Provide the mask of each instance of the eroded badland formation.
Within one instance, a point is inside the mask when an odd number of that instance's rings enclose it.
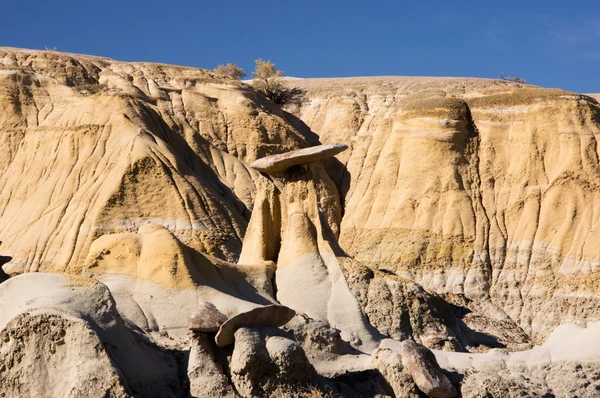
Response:
[[[498,80],[406,77],[293,80],[293,84],[307,92],[304,103],[284,111],[247,85],[204,70],[148,63],[127,63],[96,57],[0,47],[0,241],[5,282],[0,283],[0,397],[46,396],[59,397],[241,397],[270,396],[425,397],[600,396],[600,106],[593,97]]]

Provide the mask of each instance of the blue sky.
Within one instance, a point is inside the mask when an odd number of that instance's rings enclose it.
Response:
[[[580,92],[600,92],[600,0],[551,1],[436,1],[342,1],[334,0],[204,1],[108,0],[98,1],[2,0],[0,32],[0,45],[40,49],[47,47],[69,52],[99,55],[126,61],[151,61],[207,68],[230,62],[240,65],[249,75],[255,58],[270,59],[288,75],[302,77],[397,75],[497,77],[501,73],[526,78],[530,83]]]

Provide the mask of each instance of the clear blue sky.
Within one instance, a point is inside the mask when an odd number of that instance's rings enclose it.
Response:
[[[255,58],[270,59],[289,76],[318,77],[384,75],[417,75],[495,77],[501,72],[527,79],[530,83],[582,92],[600,92],[600,0],[498,1],[477,0],[347,1],[329,0],[230,1],[84,0],[73,1],[51,0],[1,0],[0,45],[39,49],[56,47],[60,51],[98,55],[126,61],[150,61],[211,68],[221,63],[234,62],[250,73]]]

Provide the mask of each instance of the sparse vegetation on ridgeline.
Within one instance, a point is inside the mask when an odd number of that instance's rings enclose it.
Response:
[[[88,83],[84,84],[81,84],[73,86],[73,89],[77,91],[79,93],[83,95],[90,95],[105,91],[106,91],[108,87],[107,86],[106,84],[94,83]]]
[[[229,63],[225,65],[221,64],[214,69],[214,72],[231,78],[236,80],[240,80],[246,76],[244,70],[233,63]]]
[[[510,81],[523,84],[527,84],[527,81],[517,76],[515,77],[511,77],[501,72],[499,76],[501,80]]]
[[[276,68],[274,63],[269,60],[266,61],[259,58],[255,61],[256,65],[254,73],[252,71],[253,79],[252,84],[255,89],[262,93],[276,104],[280,106],[299,104],[302,102],[305,94],[304,90],[297,88],[286,86],[283,81],[284,76],[283,71]]]

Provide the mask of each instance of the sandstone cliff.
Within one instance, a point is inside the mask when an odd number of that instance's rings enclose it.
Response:
[[[10,269],[14,272],[73,268],[87,256],[91,243],[100,236],[111,232],[136,230],[139,225],[149,222],[166,226],[187,244],[225,259],[235,260],[239,254],[260,175],[247,167],[247,163],[267,154],[306,146],[305,140],[277,107],[261,98],[249,87],[202,70],[146,63],[130,64],[94,57],[74,56],[53,52],[31,52],[3,48],[0,52],[0,98],[4,111],[0,117],[2,135],[0,219],[5,253],[13,257]]]
[[[344,143],[352,147],[328,165],[329,173],[340,189],[344,214],[341,226],[340,245],[354,259],[374,269],[391,272],[441,294],[458,294],[477,301],[489,299],[534,338],[542,338],[564,321],[581,322],[598,319],[598,267],[600,263],[600,232],[596,226],[600,220],[600,168],[598,142],[600,131],[600,105],[593,98],[563,91],[494,80],[471,79],[390,77],[386,78],[317,79],[299,80],[293,84],[306,90],[308,99],[295,113],[316,132],[321,143]]]

